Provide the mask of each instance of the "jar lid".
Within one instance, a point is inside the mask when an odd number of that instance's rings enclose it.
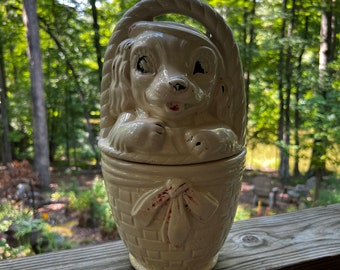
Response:
[[[173,165],[207,162],[235,156],[245,148],[245,131],[246,127],[245,106],[245,97],[241,64],[238,50],[232,33],[222,17],[209,6],[199,1],[185,0],[146,0],[138,3],[126,12],[115,28],[108,45],[104,61],[101,100],[101,125],[99,148],[108,155],[126,160],[145,163]],[[207,31],[207,35],[188,25],[172,22],[153,21],[155,17],[167,13],[176,13],[188,16],[200,22]]]

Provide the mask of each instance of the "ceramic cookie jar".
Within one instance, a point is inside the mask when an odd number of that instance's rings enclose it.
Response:
[[[219,250],[225,241],[234,219],[240,190],[245,159],[245,97],[239,53],[232,32],[220,15],[208,5],[196,0],[143,0],[126,12],[115,28],[106,50],[104,62],[101,98],[101,121],[99,145],[102,155],[102,169],[110,205],[120,235],[129,250],[131,265],[138,270],[205,270],[212,269],[216,264]],[[170,13],[185,15],[197,21],[202,27],[196,28],[185,24],[159,20],[159,16]]]

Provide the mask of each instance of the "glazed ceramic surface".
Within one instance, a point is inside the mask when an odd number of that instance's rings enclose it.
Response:
[[[245,159],[245,100],[239,55],[232,33],[221,17],[207,5],[195,0],[145,0],[140,2],[124,15],[112,35],[106,52],[103,73],[101,105],[101,130],[99,144],[102,154],[102,167],[106,186],[113,214],[120,234],[129,249],[131,263],[137,269],[212,269],[216,262],[218,251],[225,240],[233,221],[237,205]],[[154,17],[166,13],[178,13],[194,18],[204,26],[209,34],[205,34],[189,26],[173,22],[153,21]]]

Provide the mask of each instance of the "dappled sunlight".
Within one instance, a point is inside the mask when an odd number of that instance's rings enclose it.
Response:
[[[256,147],[248,147],[247,149],[246,168],[251,169],[265,171],[274,171],[278,170],[280,160],[280,156],[279,149],[276,145],[257,144]],[[330,158],[326,162],[326,167],[332,172],[340,173],[340,156],[339,151],[335,151],[339,148],[337,147],[328,150],[328,154]],[[303,149],[299,151],[299,168],[301,175],[307,172],[309,168],[310,164],[311,153],[311,149]],[[292,173],[294,165],[294,157],[295,151],[293,148],[290,152],[289,164],[291,173]]]
[[[246,168],[265,171],[270,170],[277,170],[278,166],[279,158],[279,152],[276,146],[265,145],[261,144],[256,144],[258,145],[254,148],[248,147],[247,149]]]

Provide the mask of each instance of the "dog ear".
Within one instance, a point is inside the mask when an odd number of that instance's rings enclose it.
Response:
[[[113,61],[112,66],[112,78],[110,86],[109,95],[109,108],[111,116],[116,119],[122,112],[130,110],[134,108],[134,104],[130,84],[130,55],[132,43],[130,39],[124,41],[117,47],[116,54]]]
[[[220,120],[233,130],[238,137],[240,145],[244,144],[245,131],[243,127],[242,123],[245,123],[244,103],[245,101],[244,99],[240,99],[240,94],[243,90],[243,79],[240,74],[239,78],[232,78],[232,79],[228,76],[226,76],[218,82],[216,83],[216,87],[212,101],[211,106],[212,114],[216,116]]]
[[[214,95],[212,99],[212,102],[211,106],[213,115],[215,115],[218,119],[226,124],[226,125],[230,127],[232,122],[232,103],[231,101],[229,88],[232,87],[226,81],[221,78],[216,84],[214,91]]]
[[[101,137],[105,138],[108,134],[118,117],[122,112],[130,110],[134,108],[134,104],[130,87],[130,57],[131,47],[134,41],[130,39],[125,39],[117,45],[112,43],[108,48],[105,55],[105,60],[103,68],[102,90],[101,99]]]

